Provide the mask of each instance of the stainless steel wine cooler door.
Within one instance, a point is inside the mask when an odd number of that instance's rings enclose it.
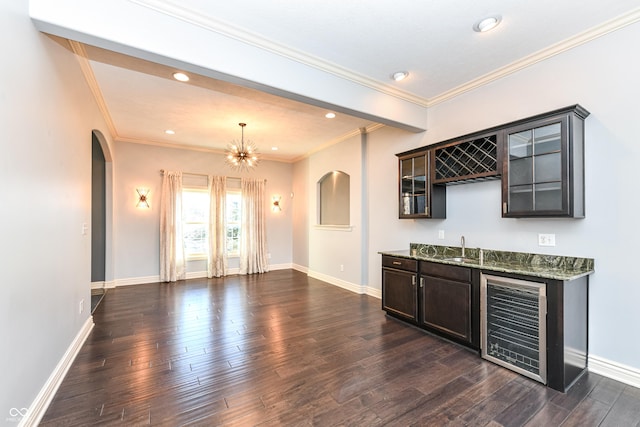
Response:
[[[481,279],[481,349],[482,357],[545,384],[547,380],[546,351],[546,284],[482,274]]]

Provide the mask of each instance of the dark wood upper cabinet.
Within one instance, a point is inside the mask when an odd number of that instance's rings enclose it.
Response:
[[[427,150],[406,155],[398,155],[399,159],[399,218],[446,218],[446,191],[444,187],[437,186],[433,186],[431,182],[431,166],[430,164],[431,152]]]
[[[433,175],[432,182],[436,184],[449,184],[499,178],[499,155],[498,144],[499,134],[494,132],[486,134],[474,135],[470,137],[458,139],[451,142],[444,143],[433,149],[432,164]]]
[[[503,134],[502,217],[560,217],[585,218],[584,189],[584,120],[590,113],[583,108],[576,105],[562,110],[558,110],[517,123],[504,129]]]
[[[482,180],[502,179],[502,217],[552,217],[585,218],[584,185],[584,120],[590,113],[578,104],[568,107],[480,131],[397,154],[399,161],[399,218],[446,218],[446,186]]]

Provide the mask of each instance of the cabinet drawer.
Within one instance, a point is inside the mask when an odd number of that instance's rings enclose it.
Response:
[[[418,268],[417,269],[418,264],[417,260],[410,259],[397,257],[387,256],[382,256],[382,266],[387,267],[417,272]]]
[[[466,267],[428,262],[421,262],[421,269],[420,274],[425,275],[433,276],[464,282],[471,282],[471,269]]]

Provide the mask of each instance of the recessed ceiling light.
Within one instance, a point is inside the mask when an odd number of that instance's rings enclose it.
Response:
[[[189,76],[184,73],[180,72],[174,72],[173,75],[174,79],[179,80],[177,81],[185,82],[189,81]]]
[[[326,114],[325,117],[331,119],[336,117],[336,114],[332,112],[330,112]]]
[[[166,132],[165,133],[169,135],[174,135],[175,133],[175,131],[173,130],[168,129],[164,131]]]
[[[272,147],[271,148],[272,151],[277,151],[278,149],[278,147],[274,146]]]
[[[474,31],[479,32],[486,32],[496,27],[501,22],[502,18],[500,15],[495,15],[488,17],[484,18],[476,22],[473,26]]]
[[[400,81],[403,80],[408,77],[409,73],[406,71],[399,71],[392,74],[392,79],[396,81]]]

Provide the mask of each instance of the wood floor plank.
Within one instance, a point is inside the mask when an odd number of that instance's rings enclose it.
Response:
[[[609,410],[609,407],[603,403],[587,397],[575,408],[561,425],[564,427],[594,427],[599,426]]]
[[[483,359],[471,351],[386,316],[376,298],[357,295],[292,270],[279,270],[267,274],[181,281],[174,284],[156,283],[110,289],[94,313],[95,325],[44,415],[42,426],[133,425],[174,426],[178,425],[285,426],[406,426],[410,425],[491,426],[639,425],[640,390],[594,374],[586,374],[567,394],[559,393]]]
[[[630,386],[626,386],[622,392],[615,401],[613,405],[601,425],[603,427],[630,426],[636,426],[640,424],[640,406],[639,402],[640,398],[640,390]]]
[[[564,408],[558,406],[551,402],[547,401],[545,405],[531,418],[526,422],[525,427],[541,427],[558,426],[562,424],[569,414],[569,411]]]

